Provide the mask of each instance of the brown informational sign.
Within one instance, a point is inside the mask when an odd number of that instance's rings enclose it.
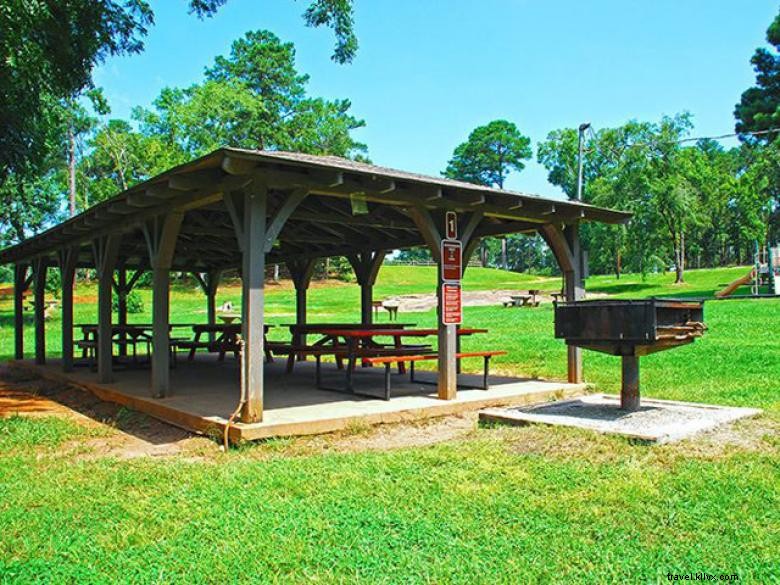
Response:
[[[441,245],[442,280],[459,283],[462,275],[462,246],[460,241],[446,240],[442,240]]]
[[[442,300],[443,304],[442,319],[443,324],[448,325],[458,325],[462,323],[462,315],[461,288],[460,284],[450,283],[444,283],[442,286]]]
[[[445,227],[446,239],[454,240],[457,239],[457,216],[456,212],[452,211],[447,211],[445,217]]]

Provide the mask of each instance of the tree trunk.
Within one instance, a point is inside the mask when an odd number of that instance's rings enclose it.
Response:
[[[69,206],[70,216],[72,217],[76,215],[76,145],[75,134],[72,123],[69,123],[67,131],[68,139],[68,168],[69,190]]]
[[[505,236],[501,240],[501,258],[502,266],[503,270],[508,270],[507,247],[507,241]]]
[[[675,244],[675,248],[676,267],[675,265],[676,275],[675,284],[679,284],[684,283],[684,256],[685,252],[684,235],[682,232]]]
[[[621,262],[621,256],[620,249],[618,248],[616,249],[615,262],[615,271],[616,279],[620,279],[622,269]]]

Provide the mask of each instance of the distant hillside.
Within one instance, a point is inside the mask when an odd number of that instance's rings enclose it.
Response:
[[[548,290],[558,290],[561,285],[560,277],[543,277],[489,268],[469,267],[465,272],[463,287],[472,290],[509,289],[517,289],[538,288]],[[435,266],[396,266],[388,265],[382,267],[379,274],[375,291],[379,295],[425,293],[432,292],[436,284],[437,270]]]

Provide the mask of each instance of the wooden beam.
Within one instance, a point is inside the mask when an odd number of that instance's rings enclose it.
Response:
[[[361,322],[365,324],[372,324],[373,316],[372,306],[373,298],[373,288],[380,268],[386,255],[386,250],[367,250],[346,256],[352,266],[361,289]]]
[[[287,220],[308,194],[308,188],[299,188],[294,190],[285,198],[283,203],[275,213],[266,229],[265,235],[264,252],[268,254],[279,236],[282,229]]]
[[[457,326],[444,324],[443,319],[443,309],[444,303],[442,281],[442,273],[440,249],[442,238],[441,233],[430,214],[424,207],[418,205],[409,208],[409,215],[413,219],[429,248],[433,257],[437,263],[437,285],[438,349],[438,398],[445,400],[451,400],[457,397]]]
[[[256,184],[244,194],[244,236],[242,276],[242,296],[243,358],[242,395],[244,399],[241,414],[241,421],[247,423],[260,422],[263,417],[264,387],[264,297],[265,258],[264,243],[266,239],[267,187]]]
[[[62,341],[62,363],[63,371],[68,372],[73,371],[73,293],[75,278],[75,272],[79,253],[79,249],[74,246],[60,249],[58,256],[61,280],[62,321],[61,325]]]
[[[29,266],[25,264],[16,264],[14,268],[14,336],[15,360],[24,360],[24,292],[30,287],[26,275]]]
[[[566,301],[575,301],[582,300],[585,295],[584,283],[582,277],[583,272],[582,261],[582,252],[580,246],[578,225],[568,226],[563,228],[550,224],[540,229],[540,233],[551,249],[564,275],[564,292]],[[583,379],[582,352],[580,348],[567,344],[567,375],[569,383],[581,383]]]
[[[40,365],[45,364],[46,351],[45,336],[45,296],[46,278],[48,270],[48,262],[46,258],[37,258],[33,261],[34,289],[34,302],[35,364]]]
[[[484,217],[484,212],[481,210],[476,210],[468,216],[468,219],[460,230],[460,238],[464,247],[466,247],[470,241],[480,223]]]
[[[409,216],[414,222],[423,239],[428,246],[435,262],[439,262],[440,258],[441,235],[428,210],[418,204],[407,209]]]
[[[113,273],[117,261],[120,242],[120,235],[111,235],[100,238],[96,238],[93,242],[93,250],[95,257],[95,264],[98,275],[98,321],[97,342],[98,382],[103,384],[112,382],[113,377],[112,368],[112,295]]]
[[[238,245],[239,251],[243,252],[245,243],[245,227],[243,221],[243,204],[244,196],[242,192],[238,191],[232,191],[224,194],[223,198],[224,204],[232,221],[235,234]]]
[[[231,175],[247,175],[253,172],[258,166],[256,161],[250,159],[227,155],[223,160],[221,164],[221,167],[223,171]]]
[[[149,257],[153,275],[153,295],[152,340],[153,352],[151,358],[152,365],[151,380],[152,394],[156,397],[165,397],[171,395],[170,382],[170,337],[169,333],[170,313],[170,271],[177,240],[183,217],[182,212],[173,212],[149,222],[144,226],[144,233],[149,249]]]

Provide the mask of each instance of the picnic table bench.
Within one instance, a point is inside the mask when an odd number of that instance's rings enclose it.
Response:
[[[320,332],[333,341],[329,347],[319,348],[312,353],[317,361],[317,388],[354,393],[353,375],[359,358],[367,365],[372,365],[369,358],[380,357],[396,357],[389,363],[398,363],[399,373],[404,373],[404,365],[408,360],[400,359],[412,355],[425,355],[431,353],[429,345],[420,344],[412,345],[404,345],[402,338],[420,338],[438,335],[438,329],[386,329],[373,327],[369,329],[325,329]],[[347,360],[345,389],[324,388],[321,383],[321,355],[334,355]],[[458,328],[458,336],[468,336],[479,333],[486,333],[487,329]],[[393,344],[377,344],[372,338],[381,336],[393,337]]]
[[[425,353],[427,354],[409,355],[391,355],[375,357],[370,357],[365,360],[373,365],[385,365],[384,386],[384,399],[389,401],[391,389],[391,364],[400,361],[408,362],[410,366],[410,382],[427,383],[432,383],[426,381],[416,380],[414,376],[415,370],[414,366],[416,362],[422,361],[435,360],[439,357],[437,353]],[[462,352],[456,353],[456,359],[459,361],[466,358],[483,357],[483,365],[482,384],[476,388],[484,390],[489,390],[489,363],[491,358],[494,357],[508,354],[503,350],[494,350],[490,351]],[[471,388],[474,386],[462,385],[458,385],[467,388]]]

